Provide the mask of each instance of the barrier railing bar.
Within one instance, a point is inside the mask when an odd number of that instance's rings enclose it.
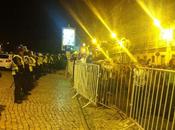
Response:
[[[73,99],[80,94],[77,92],[76,93],[72,98],[73,98]]]
[[[174,130],[175,122],[175,110],[174,113],[172,125],[171,130]]]
[[[119,84],[119,80],[120,70],[116,71],[118,72],[117,75],[117,83],[115,95],[115,102],[116,106],[118,106],[117,102],[118,96],[118,92]]]
[[[97,85],[96,94],[95,102],[97,106],[98,98],[98,96],[99,84],[100,73],[100,69],[99,66],[97,67],[98,69],[97,75],[98,73],[97,78],[98,76],[97,80],[97,84],[95,85]]]
[[[141,109],[143,105],[144,101],[143,101],[145,98],[144,92],[146,88],[146,83],[148,80],[148,76],[147,78],[148,74],[147,76],[148,71],[147,70],[143,70],[145,71],[144,76],[145,81],[146,80],[142,89],[141,92],[140,106],[138,112],[139,110],[138,122],[141,123],[140,121],[141,115],[144,113],[141,114],[142,109]]]
[[[121,108],[122,110],[121,103],[121,97],[122,91],[123,81],[122,83],[123,79],[123,69],[121,69],[122,71],[120,83],[119,96],[119,108]]]
[[[143,69],[138,69],[140,70],[138,71],[142,70],[140,71],[143,72],[139,77],[139,80],[137,88],[138,86],[138,92],[136,93],[138,93],[136,98],[137,98],[136,102],[137,100],[136,107],[136,112],[135,117],[137,121],[138,119],[138,109],[140,108],[138,108],[140,104],[140,98],[141,90],[143,86],[142,87],[144,80],[143,81],[144,73],[145,73]]]
[[[109,89],[108,91],[109,88],[107,87],[111,85],[109,85],[110,83],[109,73],[106,69],[107,77],[105,89],[105,95],[104,100],[105,98],[104,102],[105,100],[104,104],[108,105],[108,95]]]
[[[83,106],[81,107],[84,108],[88,106],[88,105],[92,103],[92,101],[90,101]]]
[[[144,128],[146,128],[146,122],[148,121],[146,121],[149,107],[149,103],[151,90],[152,81],[153,77],[153,73],[154,71],[152,69],[151,78],[151,79],[148,86],[148,93],[146,106],[145,119],[144,124]]]
[[[117,82],[116,83],[117,79],[117,72],[115,71],[114,81],[113,84],[113,88],[112,92],[115,92],[116,90],[116,86],[115,86]],[[115,93],[113,93],[112,103],[114,106],[115,102]]]
[[[129,114],[128,113],[130,105],[130,100],[129,102],[130,98],[131,85],[132,71],[131,67],[130,69],[129,67],[130,72],[129,70],[130,74],[129,78],[128,91],[127,101],[126,112],[128,116]]]
[[[163,124],[163,120],[164,121],[166,106],[168,97],[170,82],[171,74],[171,72],[168,79],[168,85],[166,93],[165,102],[163,110],[163,114],[162,118],[161,125],[160,129],[162,130],[164,122]]]
[[[166,130],[168,130],[169,121],[170,119],[171,109],[173,109],[172,103],[173,103],[174,92],[175,88],[174,90],[175,84],[175,76],[172,77],[174,77],[173,80],[173,87],[172,85],[173,88],[172,89],[170,102],[170,106],[168,114],[168,120],[166,126]]]
[[[141,77],[137,75],[139,75],[138,69],[135,69],[134,74],[134,79],[132,80],[136,80],[135,81],[134,85],[135,91],[133,91],[134,95],[133,107],[132,105],[133,109],[133,118],[136,119],[136,111],[137,103],[138,89],[139,86],[138,86],[140,82],[140,78],[138,77]]]
[[[101,72],[99,82],[100,80],[99,84],[100,90],[99,91],[98,100],[101,104],[102,96],[102,92],[103,88],[102,90],[102,84],[104,84],[104,81],[102,76],[103,74],[103,69],[101,69]]]
[[[127,71],[126,74],[124,71],[124,77],[123,78],[124,82],[123,80],[124,84],[123,82],[124,85],[122,85],[123,87],[122,86],[123,90],[122,88],[123,92],[122,91],[123,95],[122,100],[123,98],[122,102],[123,106],[122,104],[122,109],[126,114],[126,108],[127,98],[126,89],[128,86],[127,81],[128,83],[127,77],[126,79],[127,74],[126,76]],[[125,70],[126,70],[126,69],[125,68]],[[127,85],[127,86],[126,87],[126,85]]]
[[[155,118],[155,113],[158,106],[157,105],[158,100],[158,96],[160,88],[160,80],[162,75],[162,71],[160,71],[159,74],[157,88],[156,97],[155,102],[153,114],[152,125],[151,126],[151,130],[153,130],[153,126]]]
[[[151,98],[150,104],[151,102],[150,106],[151,105],[149,109],[148,120],[148,124],[147,127],[148,125],[147,129],[149,129],[150,125],[151,120],[150,122],[151,119],[151,115],[153,103],[154,94],[156,82],[157,76],[157,71],[155,71],[154,81],[153,84],[153,88]]]
[[[111,70],[110,75],[110,80],[111,78],[110,82],[110,86],[109,93],[110,91],[109,96],[109,106],[110,106],[114,105],[112,103],[113,94],[112,93],[113,82],[114,80],[113,79],[113,74]]]
[[[134,98],[135,86],[135,80],[133,80],[133,82],[132,89],[133,87],[131,98],[131,108],[129,117],[132,118],[133,105]],[[133,71],[134,71],[134,70],[133,69]]]
[[[163,79],[162,89],[160,99],[160,104],[158,112],[158,117],[157,118],[155,130],[157,130],[159,125],[160,112],[162,104],[163,96],[163,94],[165,86],[166,72],[162,73],[164,74]]]
[[[143,112],[141,118],[141,125],[143,125],[143,123],[145,111],[147,99],[148,89],[149,91],[148,85],[149,87],[149,83],[150,79],[149,81],[147,77],[146,86],[144,87],[146,87],[144,99],[143,106]],[[148,71],[148,77],[150,77],[150,76],[153,72],[152,70],[150,73],[150,70],[146,70]]]

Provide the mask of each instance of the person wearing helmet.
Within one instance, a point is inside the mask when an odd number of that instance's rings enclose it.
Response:
[[[23,95],[22,91],[23,92],[22,90],[24,85],[23,79],[24,67],[24,62],[23,58],[24,54],[24,50],[22,46],[19,46],[17,50],[17,52],[14,56],[13,54],[12,63],[12,76],[13,74],[15,88],[14,93],[14,102],[17,103],[21,103],[22,101]]]

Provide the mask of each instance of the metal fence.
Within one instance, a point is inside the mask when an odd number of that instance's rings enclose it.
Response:
[[[175,88],[174,90],[175,84],[175,71],[149,68],[143,68],[139,67],[141,68],[134,68],[133,71],[134,74],[133,79],[132,90],[131,103],[132,107],[130,109],[130,117],[134,119],[142,126],[147,130],[173,130],[174,128],[175,116],[175,93],[174,95]]]
[[[68,59],[67,68],[67,73],[71,75],[72,77],[73,75],[73,66],[74,62],[72,62],[69,60]]]
[[[97,101],[97,96],[98,84],[99,66],[97,65],[92,64],[76,63],[75,65],[74,82],[74,87],[77,93],[76,95],[79,94],[83,96],[84,97],[90,101],[84,106],[84,107],[91,103],[95,103],[96,105]]]
[[[88,64],[75,64],[75,78],[74,82],[75,82],[74,86],[76,89],[77,93],[87,98],[91,102],[99,103],[105,106],[114,108],[118,108],[131,118],[135,120],[139,124],[146,130],[173,130],[175,127],[175,71],[159,69],[148,68],[140,67],[133,67],[129,65],[116,65],[111,68],[101,67],[100,69],[98,65]]]

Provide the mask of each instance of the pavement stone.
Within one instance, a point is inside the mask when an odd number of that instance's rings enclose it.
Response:
[[[14,88],[10,88],[13,81],[13,79],[10,72],[3,72],[2,78],[0,78],[0,108],[5,105],[5,109],[0,110],[1,114],[0,119],[0,130],[138,130],[140,129],[136,124],[126,117],[123,116],[120,111],[112,110],[114,109],[109,109],[102,107],[97,107],[90,105],[82,109],[79,108],[84,105],[88,102],[78,96],[72,99],[72,97],[74,94],[72,86],[70,80],[66,79],[63,70],[53,74],[49,74],[41,78],[38,82],[36,86],[32,91],[30,96],[21,104],[13,104],[13,94]]]
[[[54,74],[49,74],[43,77],[39,80],[37,85],[32,91],[30,96],[21,104],[13,104],[13,94],[14,88],[10,88],[13,81],[13,79],[10,72],[3,72],[2,78],[0,80],[0,104],[5,106],[5,110],[1,111],[0,122],[0,130],[78,130],[82,130],[87,129],[83,121],[77,100],[72,98],[73,92],[71,88],[71,83],[64,76],[64,72],[61,71]]]

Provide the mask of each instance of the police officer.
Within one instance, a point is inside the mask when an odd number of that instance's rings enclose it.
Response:
[[[37,63],[38,63],[39,77],[41,77],[43,73],[43,54],[41,53],[38,54],[38,59]]]
[[[22,101],[23,96],[22,89],[24,85],[23,81],[24,65],[23,57],[24,55],[24,51],[22,46],[20,46],[19,45],[17,54],[14,54],[12,60],[12,73],[14,80],[15,87],[14,94],[14,102],[17,103],[21,103]]]
[[[25,50],[24,55],[24,67],[25,65],[24,74],[24,78],[25,76],[24,82],[23,91],[25,95],[30,95],[29,90],[30,92],[32,84],[31,77],[30,68],[29,63],[30,65],[30,60],[29,53],[26,47],[23,49]]]
[[[30,78],[31,82],[31,90],[34,86],[34,78],[35,80],[34,76],[35,78],[34,72],[36,65],[36,61],[34,57],[34,55],[32,51],[29,51],[29,64],[30,76],[31,80]]]

